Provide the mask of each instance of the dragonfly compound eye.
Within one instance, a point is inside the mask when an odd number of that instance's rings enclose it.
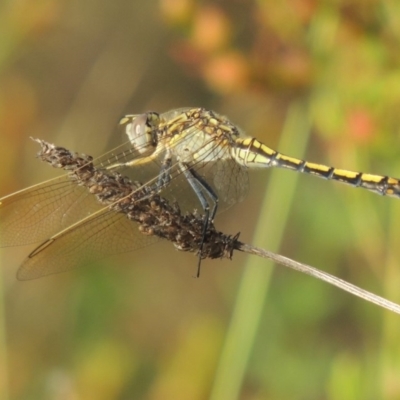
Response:
[[[134,117],[130,122],[126,124],[126,133],[132,145],[138,152],[142,154],[149,150],[149,147],[152,147],[152,139],[151,130],[148,124],[148,114],[141,114]]]

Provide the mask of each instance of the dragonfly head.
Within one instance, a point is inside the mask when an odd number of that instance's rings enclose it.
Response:
[[[119,121],[119,126],[123,128],[132,146],[141,154],[145,153],[157,146],[157,137],[156,130],[159,120],[159,114],[155,112],[148,112],[143,114],[133,115],[126,115]]]

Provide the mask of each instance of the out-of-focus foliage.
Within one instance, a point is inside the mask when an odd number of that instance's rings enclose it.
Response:
[[[50,169],[35,159],[36,146],[28,136],[38,137],[96,156],[121,139],[114,129],[120,115],[154,109],[160,111],[183,106],[205,106],[227,115],[247,132],[275,148],[288,121],[288,111],[298,104],[311,131],[306,157],[313,161],[350,169],[400,176],[400,2],[378,0],[202,1],[189,0],[68,2],[60,0],[10,0],[0,3],[0,192],[1,196],[47,178]],[[166,242],[136,253],[105,261],[101,265],[26,283],[15,281],[16,268],[30,248],[6,249],[2,251],[3,288],[0,333],[0,399],[208,399],[214,393],[232,315],[241,315],[234,303],[247,257],[235,253],[233,262],[205,261],[200,280],[191,279],[197,263],[193,255],[178,253]],[[399,318],[311,278],[277,268],[274,273],[262,312],[257,320],[255,340],[248,340],[244,331],[233,352],[243,353],[248,346],[250,355],[241,372],[235,372],[236,399],[400,399],[400,371]],[[399,236],[400,201],[302,175],[292,198],[293,205],[280,247],[283,254],[315,266],[399,302],[400,272]],[[241,232],[241,238],[248,243],[258,222],[269,236],[278,228],[260,219],[260,202],[270,173],[253,172],[250,197],[217,218],[217,227],[229,233]],[[283,194],[291,172],[277,171]],[[291,140],[291,149],[304,141],[295,134]],[[225,370],[228,380],[236,364]],[[268,241],[253,243],[268,249]],[[271,211],[279,216],[280,208]]]

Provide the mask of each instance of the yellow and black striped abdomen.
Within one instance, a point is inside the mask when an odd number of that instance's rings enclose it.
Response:
[[[284,155],[272,149],[253,138],[240,138],[235,140],[235,145],[232,149],[232,155],[239,164],[251,168],[257,168],[280,167],[317,176],[329,180],[333,180],[345,183],[355,187],[361,187],[379,194],[396,197],[400,197],[400,180],[391,177],[366,173],[350,171],[310,162]]]

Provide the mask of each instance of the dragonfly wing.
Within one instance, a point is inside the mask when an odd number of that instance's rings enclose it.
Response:
[[[19,280],[28,280],[69,270],[82,265],[86,265],[113,254],[128,252],[151,244],[159,239],[154,236],[147,236],[140,232],[136,223],[128,219],[124,214],[111,211],[106,208],[100,212],[65,230],[49,239],[36,248],[25,260],[18,271],[17,276]]]
[[[225,204],[225,208],[229,207],[237,202],[241,202],[245,197],[248,191],[249,185],[249,179],[247,171],[234,160],[229,159],[222,161],[216,163],[213,171],[214,183],[220,195],[222,203]]]
[[[101,208],[94,196],[89,194],[86,189],[71,182],[67,175],[59,177],[28,188],[0,199],[0,247],[23,245],[42,241]]]
[[[41,242],[80,220],[98,211],[102,208],[94,196],[84,187],[77,185],[70,177],[68,173],[59,177],[49,180],[4,197],[0,199],[0,247],[15,246]],[[138,156],[138,151],[134,150],[128,141],[93,160],[93,164],[98,168],[109,168],[112,164],[122,165],[113,169],[114,172],[122,168],[124,163]],[[54,159],[50,158],[45,161],[60,169],[60,166],[51,164]]]

